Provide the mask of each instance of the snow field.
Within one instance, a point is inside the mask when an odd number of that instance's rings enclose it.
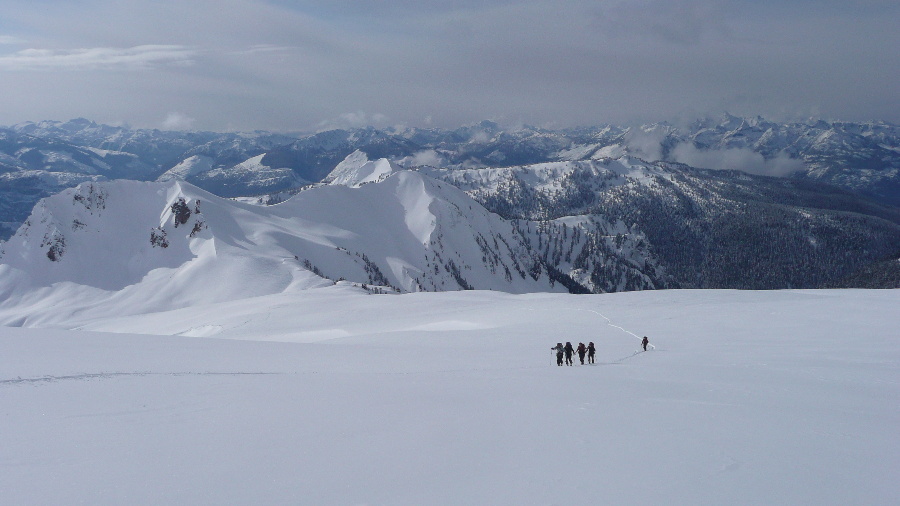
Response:
[[[462,292],[369,296],[334,287],[159,313],[79,323],[85,330],[0,327],[0,409],[5,444],[0,445],[0,490],[6,504],[621,504],[896,504],[900,495],[894,476],[900,462],[898,366],[900,362],[895,313],[900,291],[660,291],[588,296]],[[557,367],[549,348],[559,341],[596,342],[597,366]],[[645,333],[657,349],[634,355]]]

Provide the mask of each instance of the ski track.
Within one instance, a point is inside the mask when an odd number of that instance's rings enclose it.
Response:
[[[174,377],[185,376],[230,376],[253,375],[278,375],[283,373],[263,372],[179,372],[165,373],[143,372],[111,372],[107,373],[88,373],[60,376],[47,376],[32,378],[17,378],[0,380],[0,385],[35,384],[46,383],[50,383],[62,381],[74,381],[98,379],[110,379],[115,377],[134,376],[170,376]]]
[[[162,373],[145,371],[137,372],[113,372],[87,373],[58,376],[46,376],[30,378],[13,378],[0,380],[0,386],[30,384],[43,384],[64,381],[80,381],[98,379],[111,379],[116,377],[137,376],[169,376],[173,377],[186,376],[230,376],[253,375],[281,375],[286,373],[276,372],[176,372]],[[604,319],[607,325],[630,335],[637,339],[642,339],[638,335],[618,325],[614,324],[610,318],[596,310],[575,308],[568,308],[574,311],[581,311],[593,313]],[[572,364],[581,366],[618,365],[640,354],[644,350],[637,350],[631,354],[621,358],[607,362],[600,362],[592,364]],[[449,369],[445,370],[430,371],[439,374],[455,373],[467,371],[486,371],[495,369]],[[374,373],[385,375],[398,375],[419,374],[420,372],[407,372]],[[501,368],[501,370],[518,370],[543,368],[543,366],[532,366],[534,367]],[[233,328],[241,327],[250,323],[249,319]],[[266,317],[267,321],[271,316],[271,312]],[[310,371],[311,374],[315,374],[319,371]],[[655,349],[655,345],[649,344],[651,348]],[[535,308],[528,308],[532,310],[540,310]]]
[[[607,325],[620,330],[634,337],[639,340],[643,338],[637,335],[630,331],[620,326],[613,324],[611,319],[602,314],[597,311],[588,309],[574,309],[574,310],[591,312],[600,316],[607,321]],[[655,345],[648,343],[648,347],[649,346],[655,349]],[[629,356],[625,358],[630,358]]]
[[[612,320],[603,314],[597,311],[589,309],[573,308],[567,308],[574,311],[581,311],[593,313],[603,318],[608,326],[615,328],[632,336],[639,340],[643,338],[620,326],[613,324]],[[619,364],[641,353],[646,350],[637,350],[633,353],[625,357],[604,364],[608,365]],[[648,343],[649,347],[655,350],[656,348],[653,344]],[[534,308],[528,308],[531,310],[539,310]],[[587,366],[591,364],[583,364]]]
[[[189,376],[252,376],[293,374],[294,375],[313,375],[322,374],[323,371],[314,370],[314,371],[291,372],[287,373],[283,372],[174,372],[170,373],[138,372],[85,373],[81,374],[58,376],[46,376],[30,378],[16,378],[0,380],[0,386],[31,385],[36,385],[68,381],[80,381],[112,379],[118,377],[135,377],[158,376],[180,377]],[[472,372],[489,372],[545,369],[545,366],[525,366],[527,367],[475,368],[444,369],[429,371],[373,371],[367,373],[375,376],[408,376],[438,374],[454,374]],[[598,362],[594,364],[572,364],[580,366],[616,365],[638,354],[640,350],[631,355],[611,362]]]

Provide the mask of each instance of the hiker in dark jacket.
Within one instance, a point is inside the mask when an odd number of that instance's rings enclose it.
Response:
[[[589,342],[587,349],[588,353],[588,361],[591,365],[592,364],[596,361],[594,360],[595,354],[595,347],[593,342]]]
[[[581,365],[584,365],[585,354],[587,353],[587,349],[584,344],[585,343],[579,343],[577,350],[580,360]]]
[[[571,342],[567,342],[564,348],[566,364],[570,366],[573,365],[572,356],[574,352],[574,349]]]
[[[649,340],[647,336],[644,336],[641,343],[644,351],[647,351],[647,347],[649,343]]]
[[[554,347],[550,349],[556,352],[556,358],[558,367],[563,365],[564,348],[562,343],[556,343],[558,344]]]

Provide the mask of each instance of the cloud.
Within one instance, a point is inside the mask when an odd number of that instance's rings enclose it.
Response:
[[[383,127],[389,125],[389,120],[386,115],[379,113],[369,115],[363,111],[349,112],[341,114],[338,117],[320,122],[317,126],[318,130],[321,131],[336,129],[361,128],[366,126]]]
[[[33,70],[94,70],[103,69],[107,70],[124,69],[129,70],[150,68],[160,65],[191,65],[198,51],[183,46],[175,45],[142,45],[129,48],[98,47],[94,48],[65,50],[35,49],[25,49],[12,54],[0,57],[0,70],[12,71]]]
[[[663,159],[663,153],[662,144],[668,134],[665,128],[660,127],[654,128],[631,128],[626,134],[624,140],[626,145],[633,154],[647,161],[655,161]]]
[[[406,167],[415,167],[424,166],[441,167],[445,166],[448,161],[435,150],[423,150],[403,159],[399,161],[399,165]]]
[[[189,130],[195,122],[195,119],[179,112],[170,112],[162,123],[162,130]]]
[[[899,32],[900,3],[885,0],[798,2],[750,2],[743,0],[399,0],[390,3],[362,0],[351,5],[331,0],[192,0],[52,2],[53,9],[33,0],[0,1],[1,26],[9,35],[0,40],[0,124],[49,118],[123,119],[136,126],[159,125],[159,116],[169,110],[190,110],[200,128],[299,130],[383,124],[389,116],[392,123],[454,128],[490,117],[541,125],[635,124],[730,111],[743,116],[762,115],[776,120],[815,109],[828,119],[900,121],[900,101],[894,85],[900,78]],[[13,70],[54,70],[53,79],[39,73]],[[148,67],[166,72],[127,72]]]
[[[470,143],[479,144],[486,144],[493,138],[489,132],[482,130],[477,130],[471,134]]]
[[[675,146],[670,153],[670,160],[700,168],[716,170],[737,170],[758,175],[783,177],[803,169],[804,165],[802,160],[792,158],[781,152],[775,158],[767,159],[758,153],[746,148],[700,150],[690,142],[684,142]]]
[[[666,154],[665,145],[673,145],[669,135],[676,131],[676,127],[665,124],[636,128],[631,128],[626,134],[624,140],[629,152],[641,158],[649,161],[666,160],[685,164],[694,167],[713,170],[736,170],[758,175],[781,177],[787,176],[805,168],[803,161],[789,156],[782,152],[771,158],[766,158],[749,148],[699,149],[691,142],[686,141],[677,143]]]

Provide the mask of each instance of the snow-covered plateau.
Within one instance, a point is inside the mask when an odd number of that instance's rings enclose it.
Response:
[[[730,291],[670,290],[592,295],[474,291],[372,295],[348,283],[196,305],[173,310],[119,316],[101,311],[88,320],[75,314],[48,327],[0,327],[0,503],[13,504],[900,504],[900,435],[900,342],[897,338],[898,290]],[[558,368],[549,349],[559,341],[596,343],[597,364]],[[650,336],[651,349],[639,353],[639,337]]]

